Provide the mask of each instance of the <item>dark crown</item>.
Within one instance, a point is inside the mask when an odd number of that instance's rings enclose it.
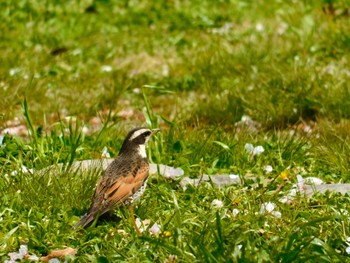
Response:
[[[132,151],[138,149],[138,146],[146,143],[151,135],[153,134],[153,131],[147,128],[142,127],[140,128],[136,128],[130,131],[127,135],[125,139],[121,148],[120,153],[128,151]]]

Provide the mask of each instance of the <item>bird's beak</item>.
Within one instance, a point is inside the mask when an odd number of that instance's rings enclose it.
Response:
[[[152,131],[152,135],[157,133],[160,132],[160,129],[156,128],[158,129],[154,129],[150,130]]]

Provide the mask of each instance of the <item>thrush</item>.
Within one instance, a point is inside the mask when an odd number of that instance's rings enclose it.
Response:
[[[123,143],[118,156],[107,168],[103,176],[97,184],[90,207],[87,212],[75,226],[78,227],[86,227],[92,222],[100,216],[113,209],[119,206],[125,206],[129,207],[132,220],[137,232],[140,234],[140,231],[136,225],[135,219],[133,213],[132,206],[142,195],[146,188],[149,175],[149,164],[146,152],[146,145],[151,136],[159,131],[159,129],[135,128],[128,133]]]

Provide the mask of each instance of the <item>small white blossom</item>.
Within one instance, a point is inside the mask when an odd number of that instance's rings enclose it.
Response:
[[[346,253],[349,254],[350,254],[350,246],[346,247]]]
[[[162,66],[162,76],[164,77],[168,77],[169,75],[169,66],[166,64]]]
[[[284,203],[288,203],[292,201],[294,199],[288,195],[285,196],[284,196],[278,200],[280,201],[278,202]]]
[[[88,134],[90,130],[85,124],[82,129],[82,133],[84,134]]]
[[[281,212],[277,211],[272,211],[271,214],[272,215],[277,218],[281,218],[282,215]]]
[[[75,56],[79,55],[83,52],[82,51],[81,49],[75,49],[72,51],[72,55]]]
[[[151,236],[152,234],[154,235],[158,234],[160,231],[160,225],[159,225],[156,223],[152,224],[154,225],[149,229]]]
[[[265,151],[263,147],[264,146],[256,146],[253,151],[253,155],[259,155]]]
[[[255,147],[251,144],[250,143],[246,143],[245,146],[245,150],[252,156],[259,155],[265,151],[265,148],[264,150],[263,146],[259,146],[261,145]]]
[[[239,213],[240,211],[238,209],[234,208],[232,211],[234,217],[236,217]]]
[[[103,65],[101,68],[101,71],[104,72],[110,72],[114,69],[110,66],[108,65]]]
[[[222,208],[224,205],[222,201],[217,199],[214,199],[211,204],[212,207],[215,208]]]
[[[263,203],[261,206],[260,210],[260,214],[271,213],[272,213],[276,206],[277,205],[271,202],[265,202],[267,203]]]
[[[264,31],[264,25],[261,23],[257,23],[256,25],[256,29],[259,33],[260,32]]]
[[[21,169],[22,173],[29,173],[29,171],[27,167],[23,165],[22,165]]]
[[[16,75],[17,74],[21,71],[20,68],[13,68],[9,70],[9,75],[12,76]]]
[[[109,151],[108,153],[108,148],[105,146],[103,149],[102,154],[102,158],[110,158],[111,157]]]
[[[243,115],[241,119],[241,122],[245,123],[249,123],[253,121],[252,120],[249,116],[245,115]]]
[[[139,229],[141,233],[145,230],[145,228],[142,221],[141,222],[140,218],[136,218],[135,222],[136,220],[136,225]]]
[[[266,165],[264,168],[266,172],[267,173],[271,173],[273,171],[273,167],[270,165]]]
[[[347,239],[345,243],[347,244],[347,246],[345,250],[347,254],[350,254],[350,237],[347,237]]]

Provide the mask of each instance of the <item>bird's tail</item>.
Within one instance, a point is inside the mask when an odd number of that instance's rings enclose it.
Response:
[[[95,218],[95,213],[88,212],[88,213],[83,216],[79,222],[75,224],[75,228],[84,228],[92,222]]]

